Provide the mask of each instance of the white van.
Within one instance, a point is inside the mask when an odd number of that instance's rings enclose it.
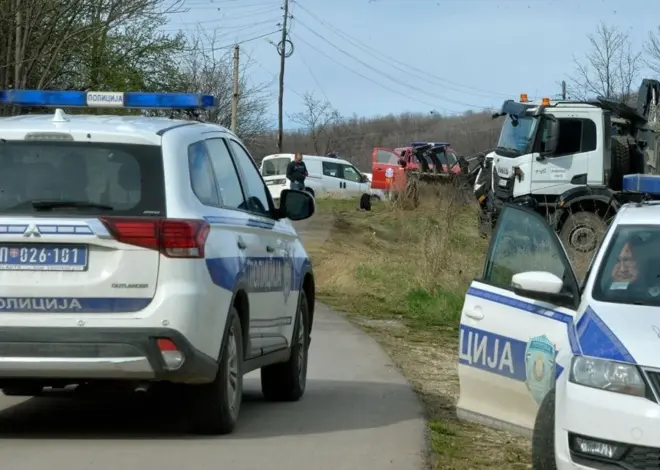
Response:
[[[369,178],[348,161],[337,158],[323,156],[303,155],[303,160],[306,165],[309,174],[305,181],[306,188],[313,196],[328,195],[344,196],[348,197],[358,196],[364,193],[370,193],[370,182]],[[279,199],[281,191],[290,187],[290,182],[286,177],[287,164],[294,159],[294,153],[285,153],[266,156],[261,162],[260,171],[274,199]]]

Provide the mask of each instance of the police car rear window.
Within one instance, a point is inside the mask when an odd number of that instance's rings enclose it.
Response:
[[[86,216],[93,214],[105,214],[135,216],[165,216],[164,181],[160,146],[101,143],[33,141],[1,141],[0,146],[0,214],[21,214],[58,215],[64,212]]]
[[[592,295],[595,300],[616,303],[660,306],[660,226],[648,226],[624,225],[616,228],[600,267],[593,289]]]

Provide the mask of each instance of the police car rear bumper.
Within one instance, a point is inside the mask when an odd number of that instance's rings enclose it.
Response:
[[[562,394],[558,388],[556,407],[555,440],[555,450],[558,470],[579,469],[623,468],[628,469],[647,468],[644,463],[647,459],[656,463],[660,460],[660,405],[645,398],[632,396],[599,390],[570,383],[566,383]],[[617,448],[623,454],[618,460],[603,458],[577,451],[575,445],[571,446],[570,441],[573,436],[589,441],[605,442]]]
[[[217,361],[196,350],[182,334],[175,330],[163,328],[30,328],[0,328],[0,383],[20,379],[54,380],[101,379],[153,381],[165,381],[181,383],[208,383],[214,379],[217,371]],[[183,363],[175,370],[169,370],[157,345],[157,339],[171,340],[183,355]]]

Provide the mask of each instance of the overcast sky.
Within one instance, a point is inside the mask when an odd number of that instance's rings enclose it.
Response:
[[[649,32],[660,26],[660,0],[298,0],[291,0],[291,38],[295,46],[294,54],[286,62],[285,87],[285,113],[291,114],[301,110],[301,94],[312,90],[318,98],[327,99],[344,115],[370,116],[409,111],[450,114],[499,106],[504,98],[517,98],[521,92],[540,97],[559,93],[559,82],[572,71],[574,55],[583,56],[588,47],[587,33],[594,31],[600,21],[604,21],[629,32],[635,45],[641,47]],[[241,45],[243,55],[250,55],[255,64],[250,69],[251,81],[267,83],[276,94],[279,56],[268,40],[279,41],[279,34],[249,40],[278,29],[282,14],[282,0],[186,0],[188,12],[174,16],[166,30],[203,28],[208,33],[217,33],[216,47],[230,46],[236,41],[247,41]],[[276,123],[277,98],[274,94],[271,119]],[[287,119],[284,127],[295,126]]]

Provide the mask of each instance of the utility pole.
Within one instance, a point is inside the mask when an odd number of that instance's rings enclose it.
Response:
[[[287,24],[289,13],[289,0],[284,0],[284,7],[283,5],[284,14],[282,28],[281,48],[278,47],[278,51],[280,55],[279,95],[278,100],[278,127],[277,144],[278,152],[282,153],[283,125],[283,105],[284,83],[284,78],[286,54],[287,32]]]
[[[22,67],[22,58],[21,54],[23,38],[22,25],[22,9],[21,0],[16,0],[16,9],[15,18],[16,22],[15,31],[15,47],[14,82],[14,89],[18,89],[22,88],[20,81],[21,81]]]
[[[235,135],[237,126],[237,112],[239,96],[239,45],[234,46],[233,67],[233,91],[232,100],[231,123],[231,130]]]
[[[566,81],[563,80],[561,83],[562,89],[562,100],[566,100],[567,98],[567,94]]]

